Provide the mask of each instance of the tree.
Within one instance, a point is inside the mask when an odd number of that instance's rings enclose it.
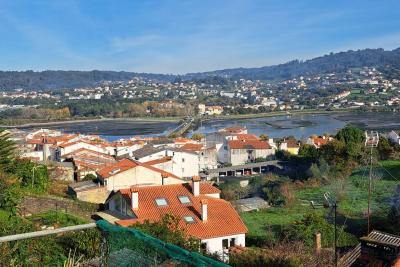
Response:
[[[265,134],[262,134],[259,136],[260,140],[264,141],[268,141],[269,140],[269,136]]]
[[[339,131],[336,135],[336,139],[340,140],[338,141],[342,141],[347,145],[363,143],[365,139],[365,135],[363,131],[357,128],[349,126],[347,126]]]
[[[377,149],[379,154],[379,158],[382,160],[386,160],[392,157],[394,153],[394,149],[386,138],[382,137],[380,137]]]
[[[204,134],[199,133],[195,133],[192,135],[192,139],[199,141],[200,141],[205,137]]]
[[[188,236],[184,228],[180,226],[180,222],[181,218],[172,214],[166,214],[159,221],[155,222],[151,222],[147,220],[143,223],[137,223],[132,227],[134,227],[143,232],[155,237],[168,243],[174,244],[176,245],[192,251],[198,251],[200,244],[199,240],[193,237]]]
[[[302,157],[308,158],[313,161],[316,161],[319,157],[319,153],[318,149],[311,145],[305,144],[300,147],[298,155]]]
[[[89,173],[88,175],[87,173],[81,181],[92,181],[97,179],[97,177],[93,174]]]
[[[10,167],[10,163],[14,160],[15,154],[15,146],[14,142],[10,139],[10,134],[6,131],[4,129],[0,129],[0,167],[2,170],[6,170]]]

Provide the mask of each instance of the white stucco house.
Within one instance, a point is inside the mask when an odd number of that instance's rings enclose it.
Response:
[[[268,142],[259,140],[230,140],[227,145],[228,147],[228,154],[229,162],[233,165],[240,165],[255,161],[258,158],[266,158],[275,155],[275,149],[270,146]]]
[[[193,177],[192,182],[190,183],[156,186],[134,187],[121,190],[110,196],[106,202],[106,210],[113,212],[114,215],[118,214],[124,219],[113,221],[116,224],[122,226],[131,226],[138,222],[151,221],[157,221],[167,214],[172,214],[181,219],[180,224],[188,235],[199,239],[201,243],[201,247],[211,253],[220,253],[227,252],[229,247],[236,246],[245,246],[245,236],[247,232],[247,228],[236,211],[230,203],[220,198],[220,190],[207,183],[200,182],[200,177]]]
[[[141,186],[183,183],[186,181],[173,174],[150,165],[141,163],[130,159],[125,159],[108,166],[96,172],[98,178],[103,186],[107,188],[108,191],[116,191],[120,189],[125,189],[135,185]]]

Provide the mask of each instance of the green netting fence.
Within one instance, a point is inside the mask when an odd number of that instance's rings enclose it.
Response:
[[[131,266],[204,266],[227,267],[228,265],[216,260],[204,256],[198,253],[189,251],[175,245],[169,244],[151,236],[145,234],[133,228],[123,227],[112,225],[103,220],[99,220],[96,224],[103,234],[105,238],[102,259],[102,266],[118,267]]]

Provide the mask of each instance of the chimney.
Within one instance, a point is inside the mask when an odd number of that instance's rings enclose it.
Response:
[[[132,209],[138,209],[139,206],[137,205],[139,204],[138,201],[139,201],[138,196],[138,189],[134,188],[135,189],[131,189],[131,203]]]
[[[168,184],[167,183],[168,174],[164,173],[161,174],[162,181],[162,185]]]
[[[193,176],[192,179],[192,192],[194,196],[198,196],[200,193],[200,177],[198,176]]]
[[[206,222],[208,218],[208,210],[207,199],[203,199],[199,202],[201,202],[201,220],[204,222]]]
[[[321,250],[321,233],[317,232],[314,235],[314,252],[316,255],[320,254]]]

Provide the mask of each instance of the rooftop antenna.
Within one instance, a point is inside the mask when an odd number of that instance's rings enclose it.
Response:
[[[372,154],[373,148],[377,148],[379,141],[379,135],[377,131],[365,131],[365,147],[370,148],[369,173],[369,178],[368,199],[368,209],[367,213],[368,223],[367,235],[370,233],[371,221],[370,217],[371,213],[371,204],[372,184],[372,174],[373,156],[373,152]]]

